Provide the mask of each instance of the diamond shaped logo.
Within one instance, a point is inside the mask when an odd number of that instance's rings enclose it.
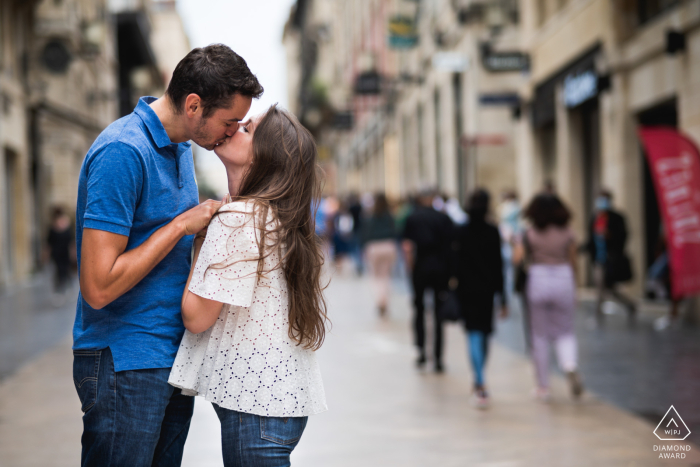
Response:
[[[672,405],[666,413],[654,431],[654,434],[661,440],[672,440],[676,441],[685,440],[690,435],[690,431],[676,410],[673,405]]]

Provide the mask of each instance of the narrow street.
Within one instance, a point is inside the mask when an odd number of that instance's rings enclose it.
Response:
[[[458,324],[446,327],[446,374],[415,370],[413,363],[415,356],[408,324],[410,314],[408,290],[398,280],[388,319],[380,320],[373,309],[369,279],[353,277],[350,273],[337,274],[327,292],[333,328],[319,353],[330,411],[311,418],[301,442],[292,457],[293,465],[314,467],[375,466],[592,466],[648,466],[663,465],[652,447],[659,442],[652,432],[658,422],[617,407],[628,380],[640,382],[669,356],[675,358],[682,347],[684,352],[697,352],[697,347],[683,345],[683,331],[667,334],[647,330],[646,316],[626,339],[621,316],[611,315],[605,331],[588,330],[587,311],[582,308],[579,330],[584,378],[592,391],[579,403],[571,402],[564,380],[554,374],[552,403],[546,406],[532,399],[533,376],[531,366],[521,350],[522,342],[518,312],[500,326],[491,352],[487,376],[493,400],[491,409],[479,412],[470,405],[471,379],[463,333]],[[0,465],[4,467],[47,466],[76,466],[79,462],[81,424],[79,406],[71,380],[70,340],[64,322],[35,321],[61,331],[58,344],[8,376],[0,383]],[[189,467],[222,466],[218,422],[211,405],[198,399],[182,465]],[[632,391],[626,403],[634,411],[656,396],[663,398],[656,405],[666,404],[671,397],[686,421],[693,416],[678,405],[673,380],[665,386],[664,380],[649,388]],[[698,465],[700,454],[695,444],[685,460],[667,461],[669,465]],[[614,352],[620,359],[600,357],[612,345],[632,345],[632,350]],[[656,363],[645,349],[649,346],[662,349]],[[608,395],[598,394],[606,388],[613,388]],[[660,370],[673,373],[673,367]],[[39,332],[49,336],[48,328]],[[27,337],[15,336],[20,342]]]

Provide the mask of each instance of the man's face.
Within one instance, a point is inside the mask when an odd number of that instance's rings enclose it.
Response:
[[[244,119],[251,106],[252,98],[236,94],[232,97],[230,107],[217,109],[206,118],[199,117],[193,132],[192,140],[200,146],[208,150],[212,150],[219,144],[225,141],[226,138],[232,136],[238,129],[238,123]]]

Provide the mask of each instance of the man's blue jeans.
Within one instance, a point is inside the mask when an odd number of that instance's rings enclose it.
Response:
[[[100,350],[74,350],[73,378],[82,405],[84,430],[82,437],[82,467],[136,467],[157,466],[168,467],[180,465],[194,407],[194,398],[182,395],[180,390],[167,383],[171,368],[134,370],[115,372],[111,350],[107,348]]]
[[[308,417],[267,417],[244,413],[226,409],[213,404],[214,408],[221,423],[222,448],[225,467],[290,467],[290,455],[298,443],[306,426]]]

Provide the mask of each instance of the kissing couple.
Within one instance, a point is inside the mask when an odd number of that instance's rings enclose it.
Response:
[[[180,466],[197,394],[212,402],[221,423],[224,466],[282,467],[290,465],[290,455],[306,427],[307,417],[327,410],[324,390],[315,352],[323,343],[327,318],[320,280],[323,257],[314,232],[313,209],[320,194],[317,151],[313,137],[292,114],[274,105],[262,114],[246,119],[252,100],[261,96],[264,90],[242,57],[223,44],[194,49],[177,65],[163,98],[142,97],[132,113],[110,124],[93,143],[83,162],[79,180],[76,227],[80,287],[73,333],[73,378],[83,410],[82,466],[109,467]],[[199,201],[190,140],[216,153],[226,169],[229,193],[223,201]]]

